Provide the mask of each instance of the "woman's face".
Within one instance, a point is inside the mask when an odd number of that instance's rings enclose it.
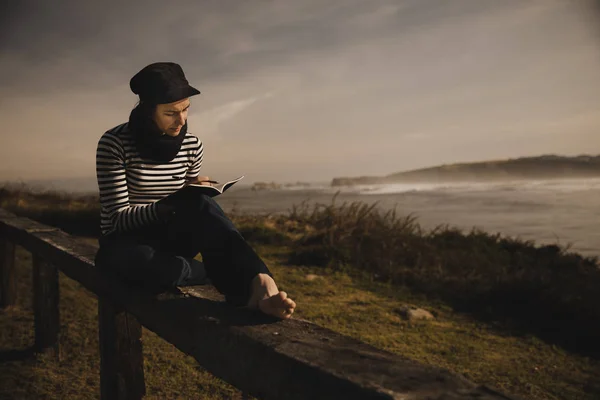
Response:
[[[190,106],[189,97],[176,102],[165,104],[158,104],[154,113],[154,121],[160,130],[170,136],[174,137],[178,136],[187,119],[188,110]]]

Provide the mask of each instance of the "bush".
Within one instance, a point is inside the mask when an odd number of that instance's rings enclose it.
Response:
[[[237,214],[230,215],[248,241],[287,247],[290,264],[315,265],[369,275],[371,279],[409,288],[452,305],[456,308],[521,329],[588,353],[600,354],[600,274],[598,258],[584,257],[558,245],[537,246],[532,242],[474,230],[466,232],[443,224],[429,231],[423,230],[413,215],[399,216],[395,209],[384,212],[377,208],[377,204],[369,205],[360,202],[336,204],[337,194],[329,205],[316,204],[311,207],[305,202],[293,207],[286,215],[257,216]],[[36,193],[20,188],[0,188],[0,207],[60,228],[72,234],[90,236],[98,236],[99,215],[98,198],[93,196],[76,196],[53,192]]]
[[[373,279],[410,287],[433,298],[438,298],[462,310],[476,313],[483,317],[512,323],[512,327],[532,331],[575,348],[600,352],[596,338],[600,335],[600,269],[597,258],[581,256],[557,245],[537,246],[532,242],[474,230],[466,233],[458,229],[443,225],[429,231],[422,229],[413,216],[398,216],[395,209],[384,213],[374,205],[355,202],[335,205],[335,197],[330,205],[316,204],[311,208],[305,203],[293,208],[288,215],[279,218],[278,224],[282,230],[285,224],[312,227],[296,240],[290,254],[290,263],[320,265],[332,268],[347,269],[349,265],[357,271],[368,272]]]

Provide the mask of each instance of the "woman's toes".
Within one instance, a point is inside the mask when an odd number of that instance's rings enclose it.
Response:
[[[276,295],[274,295],[269,298],[259,301],[259,309],[265,313],[271,315],[281,318],[289,318],[293,312],[295,306],[295,302],[288,298],[286,292],[280,292]]]

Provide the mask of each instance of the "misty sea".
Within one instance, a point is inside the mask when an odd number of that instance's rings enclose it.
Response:
[[[310,205],[315,203],[330,204],[338,190],[337,203],[360,201],[370,204],[377,202],[381,209],[386,210],[396,207],[398,215],[414,215],[423,228],[428,229],[445,224],[468,231],[474,227],[490,232],[534,241],[538,244],[571,244],[571,250],[590,256],[600,256],[600,178],[588,179],[509,181],[482,183],[414,184],[398,184],[346,187],[330,187],[329,182],[311,184],[310,187],[293,186],[278,190],[253,191],[242,181],[216,199],[226,212],[234,209],[239,212],[260,214],[285,213],[294,205],[300,205],[304,200]],[[75,193],[97,192],[97,185],[94,178],[35,183],[31,187],[42,189],[52,189]]]
[[[248,187],[234,187],[217,199],[226,212],[234,209],[239,212],[264,214],[273,213],[286,213],[294,204],[298,205],[304,201],[311,205],[316,203],[330,204],[337,191],[336,204],[359,201],[371,204],[376,201],[381,209],[386,210],[396,207],[398,215],[414,215],[423,228],[430,229],[440,225],[447,224],[469,231],[474,227],[493,233],[535,241],[536,244],[550,244],[571,245],[571,250],[587,256],[600,256],[600,178],[586,179],[493,182],[487,183],[415,184],[397,184],[333,188],[325,184],[306,187],[289,187],[285,189],[269,191],[253,191]]]

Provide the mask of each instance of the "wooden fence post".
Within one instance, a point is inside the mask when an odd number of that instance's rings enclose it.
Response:
[[[60,325],[59,314],[59,286],[58,269],[53,265],[46,262],[41,258],[33,253],[33,301],[35,328],[35,341],[34,348],[36,352],[53,352],[56,357],[59,358],[59,329]]]
[[[101,400],[134,400],[141,399],[145,394],[145,384],[143,366],[142,344],[141,340],[142,332],[141,326],[135,317],[124,311],[121,307],[115,306],[110,300],[98,297],[99,339],[101,362],[101,389]]]
[[[15,265],[15,244],[3,238],[0,238],[0,308],[6,308],[16,304],[16,288]]]

